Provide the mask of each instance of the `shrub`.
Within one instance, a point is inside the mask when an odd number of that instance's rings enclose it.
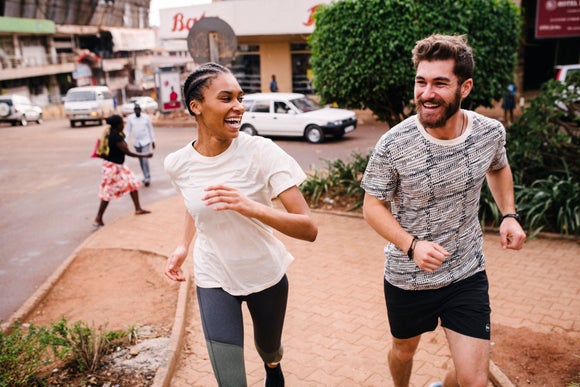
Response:
[[[84,372],[93,372],[101,366],[105,355],[109,353],[116,343],[127,336],[128,332],[118,331],[108,331],[102,326],[96,328],[81,321],[69,325],[64,317],[57,322],[51,324],[50,328],[17,323],[5,332],[0,331],[0,387],[39,386],[46,384],[39,376],[47,365],[57,360],[61,360]]]
[[[361,180],[371,155],[372,151],[369,151],[366,156],[356,152],[351,153],[352,161],[347,163],[340,159],[330,160],[325,160],[326,166],[325,170],[316,169],[300,187],[301,191],[309,202],[312,207],[319,207],[321,199],[328,201],[342,200],[343,204],[347,206],[349,211],[355,210],[362,207],[364,196],[364,191],[360,186]]]
[[[59,358],[70,361],[82,371],[93,372],[101,366],[103,359],[110,351],[113,348],[116,341],[127,336],[127,332],[113,331],[107,331],[105,326],[96,327],[81,321],[78,321],[69,326],[64,318],[58,322],[52,324],[52,330],[51,343],[54,351]]]
[[[27,386],[39,385],[39,381],[36,378],[36,374],[48,361],[49,357],[47,351],[48,343],[47,339],[49,332],[47,328],[31,325],[27,326],[17,323],[6,332],[0,331],[0,387]]]
[[[521,183],[528,186],[538,179],[547,179],[550,174],[566,178],[568,171],[577,178],[580,174],[580,164],[578,160],[580,149],[580,74],[574,74],[566,84],[553,80],[546,82],[542,86],[539,94],[531,100],[530,105],[510,128],[507,132],[507,150],[510,157],[510,163],[515,174],[519,175]]]

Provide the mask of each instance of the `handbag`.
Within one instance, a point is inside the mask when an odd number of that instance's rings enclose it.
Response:
[[[106,127],[103,131],[100,138],[97,139],[92,153],[90,157],[97,158],[104,158],[108,157],[110,149],[109,148],[109,143],[108,139],[110,131],[110,127]]]

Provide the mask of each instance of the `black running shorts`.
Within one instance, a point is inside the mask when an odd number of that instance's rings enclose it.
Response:
[[[405,339],[414,337],[426,332],[435,330],[440,318],[442,326],[463,335],[488,340],[490,339],[490,307],[488,289],[488,281],[486,272],[482,271],[470,277],[439,289],[427,290],[403,290],[384,281],[384,290],[391,333],[395,338]]]

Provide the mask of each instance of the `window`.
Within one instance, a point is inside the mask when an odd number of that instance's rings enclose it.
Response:
[[[256,101],[256,102],[253,107],[252,112],[269,113],[270,109],[270,102],[268,101]]]

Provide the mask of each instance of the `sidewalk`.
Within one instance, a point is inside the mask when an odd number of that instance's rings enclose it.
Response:
[[[290,294],[283,340],[286,353],[282,364],[288,386],[392,386],[386,360],[390,342],[382,285],[384,241],[359,217],[316,212],[314,216],[319,226],[319,236],[315,243],[299,241],[280,235],[281,239],[296,259],[289,269]],[[498,236],[486,233],[484,246],[487,258],[492,308],[492,337],[494,326],[526,327],[536,332],[565,332],[575,339],[580,339],[580,276],[579,272],[580,244],[571,241],[536,239],[527,242],[523,251],[501,251]],[[216,386],[204,341],[192,283],[182,285],[178,309],[172,335],[175,357],[159,370],[154,383],[158,386]],[[100,230],[85,242],[84,247],[116,247],[149,251],[166,256],[171,252],[180,235],[183,219],[183,204],[178,196],[150,205],[152,213],[146,217],[126,216]],[[415,359],[411,386],[424,386],[441,379],[451,363],[450,356],[442,328],[424,335]],[[263,366],[254,349],[250,319],[246,311],[245,316],[246,336],[245,349],[249,386],[262,386],[264,376]],[[492,364],[492,376],[496,385],[511,386],[499,369]]]

